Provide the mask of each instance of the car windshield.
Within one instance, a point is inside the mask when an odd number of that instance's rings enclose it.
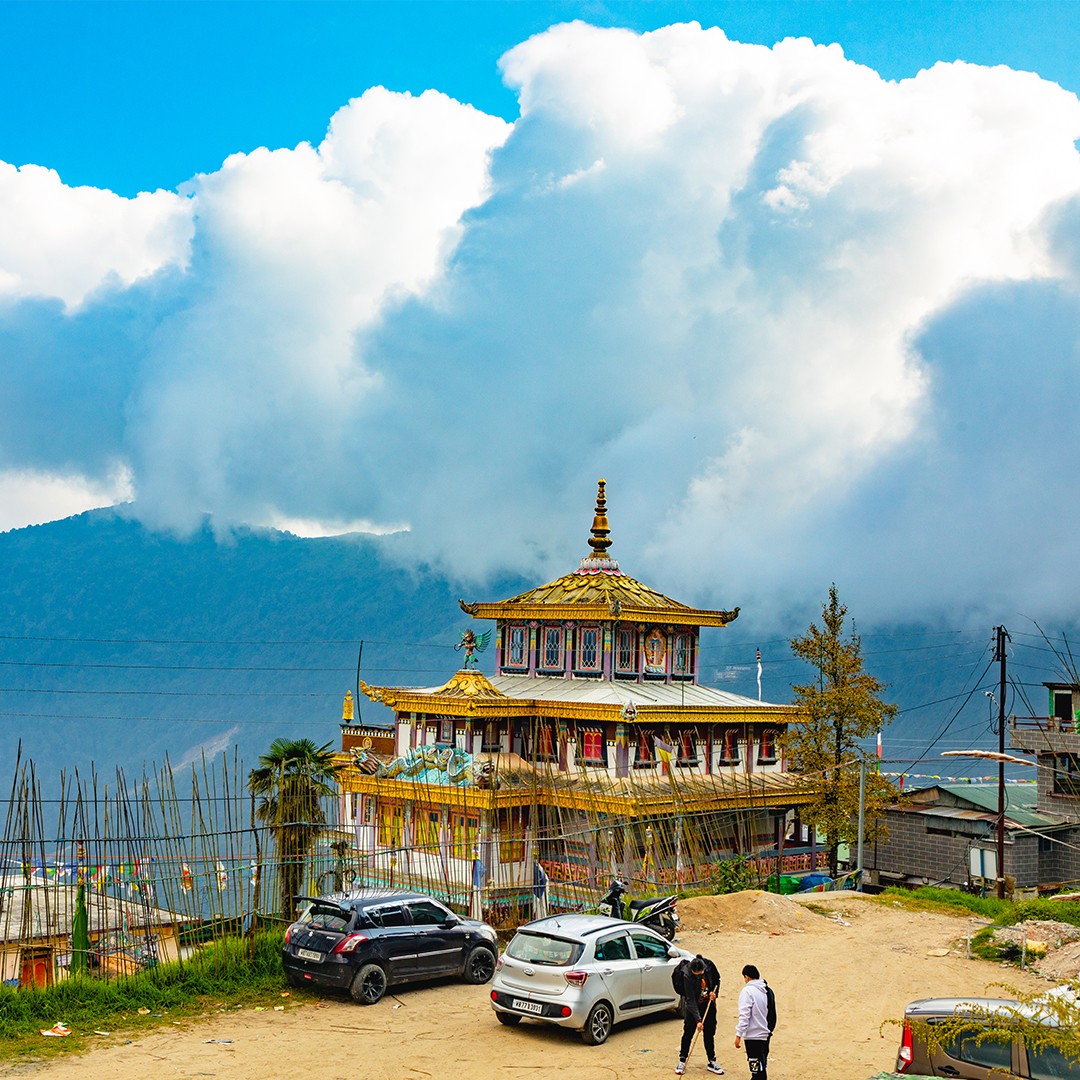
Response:
[[[351,918],[350,913],[338,907],[334,906],[311,903],[301,914],[299,921],[318,929],[340,932],[346,930]]]
[[[519,932],[512,940],[505,954],[516,960],[542,965],[567,966],[576,962],[584,949],[581,943],[532,932]]]

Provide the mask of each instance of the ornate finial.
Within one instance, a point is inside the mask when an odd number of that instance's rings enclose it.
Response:
[[[606,513],[605,481],[602,477],[598,482],[598,492],[591,537],[588,542],[593,551],[591,559],[608,559],[607,550],[612,542],[609,536],[610,532],[608,520]]]
[[[612,576],[621,576],[618,562],[609,555],[607,551],[612,542],[609,536],[610,531],[606,512],[605,481],[602,477],[598,482],[598,492],[594,518],[588,543],[592,551],[581,560],[576,573],[581,575],[600,574]]]
[[[351,691],[347,691],[343,703],[342,722],[347,723],[352,723],[354,718],[354,703]]]

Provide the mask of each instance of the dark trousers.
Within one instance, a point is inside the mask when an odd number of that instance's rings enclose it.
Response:
[[[716,1013],[715,1002],[708,1003],[710,1006],[703,1018],[703,1024],[702,1033],[706,1054],[709,1061],[715,1061],[715,1047]],[[688,1015],[684,1019],[683,1031],[680,1049],[680,1060],[686,1061],[698,1022]],[[701,1007],[704,1012],[704,1003]]]
[[[749,1068],[752,1080],[767,1080],[767,1063],[770,1040],[766,1039],[744,1039],[743,1041],[748,1060]]]

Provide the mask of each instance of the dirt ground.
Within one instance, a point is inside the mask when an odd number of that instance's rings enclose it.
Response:
[[[334,997],[317,1002],[283,997],[284,1010],[241,1008],[127,1040],[117,1033],[89,1054],[44,1064],[6,1065],[0,1076],[32,1076],[41,1080],[147,1080],[204,1077],[256,1080],[312,1075],[320,1080],[525,1079],[566,1071],[577,1080],[644,1080],[673,1074],[682,1024],[676,1019],[645,1020],[618,1027],[604,1046],[587,1048],[574,1033],[527,1022],[512,1030],[495,1022],[485,988],[445,983],[401,991],[368,1008]],[[730,1076],[748,1078],[745,1054],[732,1046],[742,964],[755,963],[777,994],[779,1022],[769,1062],[770,1080],[861,1080],[893,1066],[899,1037],[895,1026],[878,1031],[883,1021],[901,1016],[907,1002],[930,995],[980,996],[997,979],[1033,991],[1048,985],[1035,975],[965,957],[965,938],[983,923],[967,917],[917,913],[852,894],[812,894],[800,900],[753,892],[680,901],[682,946],[713,958],[722,973],[717,1040],[719,1060]],[[686,1076],[708,1076],[700,1044],[689,1061]]]

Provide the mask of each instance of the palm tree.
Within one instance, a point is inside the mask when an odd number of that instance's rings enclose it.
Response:
[[[291,918],[295,910],[295,897],[302,891],[306,859],[326,824],[323,801],[336,795],[334,781],[340,767],[335,761],[332,743],[319,747],[310,739],[293,740],[280,738],[274,740],[267,753],[259,757],[260,767],[251,771],[248,784],[250,792],[258,798],[256,816],[269,826],[276,843],[278,856],[281,911],[286,918]]]

